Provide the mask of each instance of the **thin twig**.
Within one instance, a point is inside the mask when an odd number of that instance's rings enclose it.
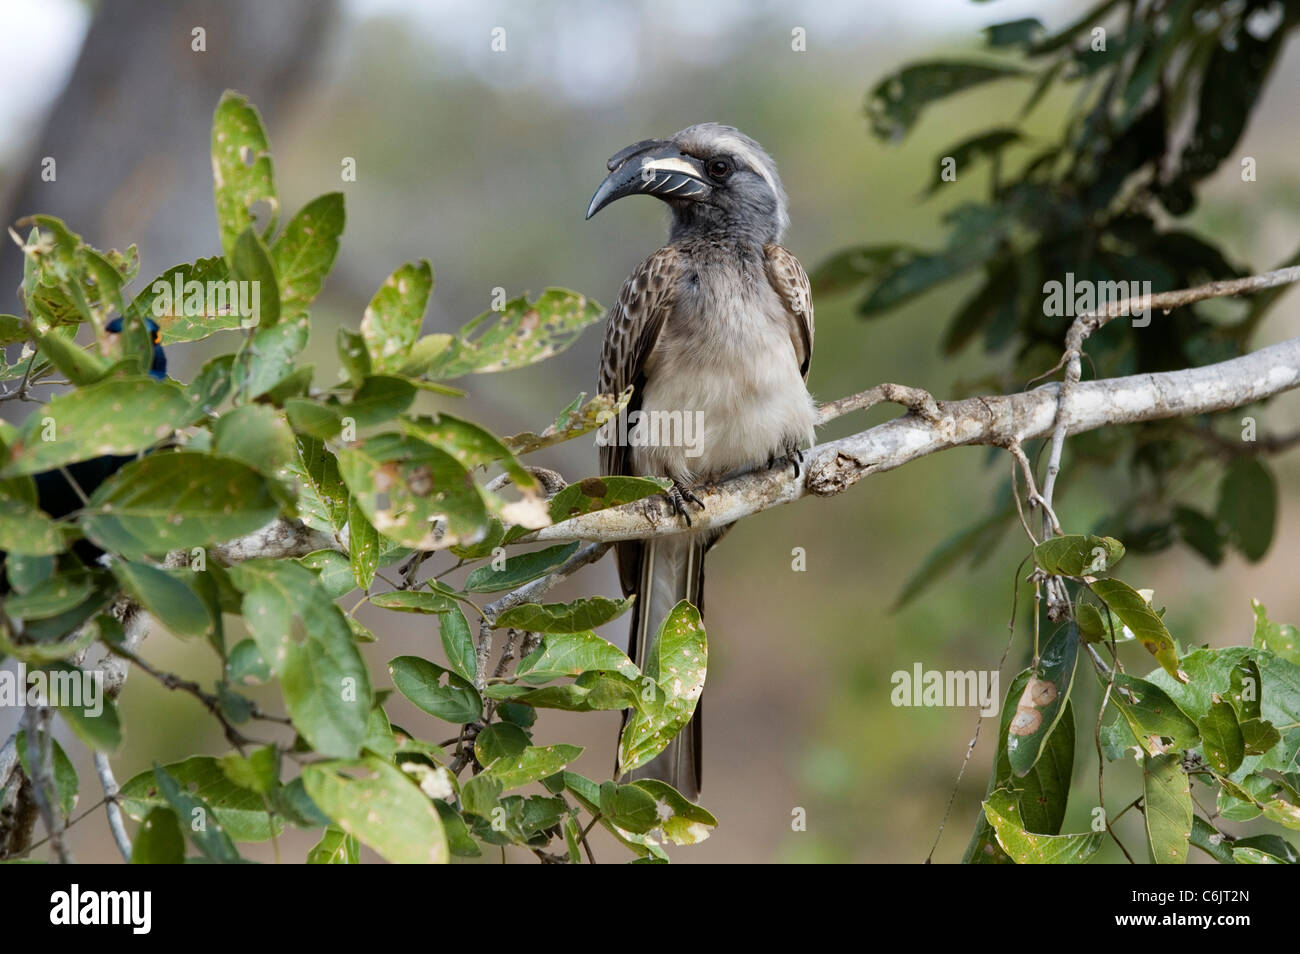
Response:
[[[125,829],[122,813],[118,801],[119,788],[108,758],[104,753],[96,751],[93,757],[94,765],[105,794],[104,802],[106,806],[110,830],[124,861],[129,863],[131,859],[132,845]]]

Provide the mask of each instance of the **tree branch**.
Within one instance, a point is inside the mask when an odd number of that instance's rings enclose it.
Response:
[[[808,495],[833,496],[848,489],[864,477],[895,469],[922,457],[962,445],[988,445],[1006,448],[1052,434],[1060,425],[1068,435],[1108,426],[1204,414],[1247,405],[1300,386],[1300,338],[1294,338],[1241,357],[1202,368],[1076,383],[1072,399],[1058,417],[1058,403],[1064,384],[1051,383],[1028,392],[939,403],[937,420],[929,422],[913,412],[854,435],[813,447],[806,455],[808,465],[797,479],[789,466],[748,472],[701,492],[704,509],[693,515],[692,531],[721,526]],[[609,542],[669,535],[685,530],[666,502],[657,497],[576,517],[521,538],[521,542],[579,540]]]

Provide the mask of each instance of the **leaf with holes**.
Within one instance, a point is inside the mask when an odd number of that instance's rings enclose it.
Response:
[[[214,114],[211,143],[215,206],[222,248],[227,260],[231,260],[237,240],[244,230],[255,225],[253,207],[259,203],[266,203],[269,211],[268,220],[262,224],[261,237],[267,239],[274,230],[279,211],[279,201],[274,182],[273,165],[268,143],[259,112],[245,97],[228,90],[222,97]]]
[[[411,779],[390,763],[374,757],[312,764],[303,769],[303,781],[307,793],[320,809],[345,832],[357,838],[392,863],[446,863],[449,859],[447,840],[437,811],[430,800]]]
[[[603,313],[601,307],[580,294],[562,288],[549,288],[531,304],[524,295],[508,301],[502,310],[485,312],[468,323],[448,348],[433,361],[424,376],[436,380],[448,379],[471,373],[490,373],[522,367],[544,360],[565,350],[587,326],[599,320]]]
[[[1166,672],[1179,681],[1186,682],[1188,677],[1179,669],[1178,659],[1173,640],[1162,620],[1145,598],[1128,584],[1116,579],[1101,579],[1091,584],[1092,591],[1104,601],[1112,612],[1130,629]]]
[[[373,368],[380,371],[394,369],[401,365],[418,338],[433,283],[432,271],[429,262],[422,260],[416,263],[406,263],[390,275],[372,298],[363,315],[361,331]]]
[[[382,534],[403,545],[422,550],[442,549],[458,543],[473,542],[487,532],[489,524],[485,504],[469,473],[451,455],[415,437],[386,433],[371,437],[362,444],[341,449],[338,460],[340,472],[351,493],[374,527]]]

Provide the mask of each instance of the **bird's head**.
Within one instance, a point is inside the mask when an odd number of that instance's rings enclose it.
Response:
[[[774,162],[756,141],[733,127],[712,123],[689,126],[666,140],[644,140],[620,150],[606,163],[610,172],[594,194],[586,214],[588,219],[616,199],[635,194],[652,195],[669,204],[673,214],[672,236],[674,240],[714,233],[748,238],[760,244],[777,242],[788,224],[787,199]]]
[[[152,359],[148,374],[152,377],[159,380],[165,380],[167,375],[167,365],[165,352],[161,344],[161,337],[159,325],[151,318],[144,319],[152,347]],[[105,328],[107,333],[114,336],[120,335],[123,331],[123,319],[119,317],[110,321]]]

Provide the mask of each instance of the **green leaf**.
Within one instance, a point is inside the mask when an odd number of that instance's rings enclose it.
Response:
[[[361,324],[361,332],[370,356],[371,365],[378,371],[397,369],[418,338],[433,283],[432,269],[427,261],[422,260],[417,263],[406,263],[389,276],[374,296],[365,310]]]
[[[280,322],[279,280],[269,252],[251,225],[240,234],[232,251],[228,253],[231,277],[248,289],[247,303],[250,314],[241,317],[241,323],[257,326],[261,330],[270,329]]]
[[[636,834],[646,834],[659,827],[660,819],[655,796],[643,788],[633,785],[622,785],[609,781],[601,784],[599,793],[601,814],[618,828]]]
[[[299,435],[296,439],[296,460],[290,460],[286,466],[288,473],[297,480],[298,488],[297,510],[299,516],[307,526],[328,534],[338,534],[348,523],[350,496],[339,474],[336,460],[321,440],[311,436]]]
[[[1259,600],[1252,600],[1252,607],[1256,620],[1253,641],[1255,647],[1269,650],[1290,663],[1300,666],[1300,633],[1294,625],[1274,623],[1269,620],[1265,606]]]
[[[1176,680],[1186,683],[1187,677],[1179,668],[1177,653],[1172,638],[1160,617],[1143,597],[1129,585],[1117,579],[1102,579],[1091,583],[1091,589],[1129,629],[1161,666]]]
[[[493,689],[509,689],[509,697],[514,703],[536,708],[549,708],[567,711],[605,711],[642,707],[641,685],[632,678],[619,672],[594,670],[583,673],[572,684],[551,686],[533,690],[518,691],[521,687],[489,687],[489,695],[494,695]]]
[[[548,633],[536,650],[520,662],[516,675],[526,683],[538,684],[566,676],[577,676],[590,671],[614,671],[634,680],[641,675],[639,670],[617,646],[590,631]]]
[[[603,311],[598,304],[577,293],[562,288],[548,288],[531,304],[524,295],[508,301],[500,312],[490,311],[483,313],[464,326],[454,342],[434,361],[424,376],[436,380],[450,379],[469,373],[490,373],[523,367],[549,358],[565,350],[578,336],[585,327],[601,319]]]
[[[319,196],[307,204],[288,223],[271,248],[271,252],[280,281],[279,291],[281,320],[292,321],[306,315],[310,305],[322,288],[325,278],[332,269],[345,223],[344,198],[343,193],[334,192]]]
[[[1300,668],[1272,654],[1247,647],[1228,647],[1220,650],[1201,649],[1184,656],[1180,664],[1190,678],[1186,684],[1177,683],[1160,670],[1146,676],[1171,696],[1184,711],[1197,720],[1209,714],[1215,702],[1230,696],[1233,669],[1247,659],[1254,659],[1259,665],[1264,690],[1261,695],[1261,717],[1279,728],[1283,740],[1250,766],[1251,770],[1272,769],[1283,772],[1292,771],[1300,751]]]
[[[130,864],[183,864],[185,859],[185,844],[178,817],[171,808],[158,806],[152,809],[142,821],[131,850]]]
[[[1216,522],[1196,509],[1184,506],[1175,506],[1172,511],[1174,523],[1182,540],[1214,566],[1218,566],[1222,562],[1225,548],[1225,541]]]
[[[349,558],[356,585],[363,589],[368,589],[373,581],[379,562],[380,540],[379,534],[371,525],[353,497],[349,507]]]
[[[231,261],[239,235],[254,224],[253,205],[264,202],[269,208],[269,220],[263,224],[261,235],[264,240],[273,232],[279,211],[279,202],[274,183],[273,166],[267,138],[257,109],[242,95],[229,91],[222,96],[214,115],[211,144],[216,212],[223,253]]]
[[[652,703],[646,703],[628,718],[620,738],[618,754],[618,772],[619,776],[646,763],[659,754],[688,722],[703,690],[707,665],[707,640],[698,610],[686,601],[680,601],[666,617],[651,648],[644,675],[656,682],[659,690]]]
[[[620,395],[600,394],[583,404],[585,393],[580,395],[564,409],[553,423],[540,433],[524,432],[505,438],[504,443],[512,452],[521,456],[592,432],[608,421],[616,419],[626,408],[633,392],[631,386]]]
[[[247,757],[234,752],[219,759],[220,767],[228,779],[235,784],[262,795],[269,795],[279,784],[279,756],[275,745],[266,745],[255,750]]]
[[[505,754],[485,767],[485,773],[500,782],[503,790],[513,789],[555,774],[563,770],[580,755],[583,749],[579,746],[561,744],[541,747],[528,746],[516,753]]]
[[[75,768],[62,747],[57,740],[50,736],[52,781],[54,786],[56,806],[62,817],[66,819],[70,817],[77,803],[79,790],[79,779]],[[27,730],[20,730],[15,737],[15,747],[24,773],[29,780],[34,774],[34,768],[40,761],[39,751],[35,751],[35,745],[29,747]]]
[[[911,258],[914,253],[909,247],[897,243],[862,246],[854,246],[834,254],[818,265],[809,276],[815,298],[843,293],[895,269]]]
[[[337,406],[345,421],[350,417],[357,428],[366,428],[387,423],[411,405],[416,393],[415,386],[402,378],[386,375],[371,375],[364,380],[351,402]]]
[[[717,825],[717,819],[700,806],[691,802],[665,782],[657,779],[640,779],[632,785],[646,792],[656,801],[656,813],[665,836],[676,845],[696,844],[706,839]]]
[[[11,496],[0,484],[0,551],[8,551],[11,560],[18,555],[46,556],[62,552],[65,548],[65,543],[56,523],[43,512],[31,504]]]
[[[1073,864],[1086,863],[1100,848],[1104,833],[1060,835],[1044,835],[1027,832],[1020,820],[1019,810],[1012,793],[999,789],[983,802],[985,816],[995,832],[998,844],[1018,864]]]
[[[550,515],[553,522],[559,522],[569,518],[617,506],[664,493],[670,485],[670,481],[660,478],[616,476],[590,477],[566,486],[550,499]]]
[[[1246,755],[1263,755],[1267,753],[1281,741],[1281,734],[1270,722],[1255,718],[1240,722],[1239,727],[1241,731]]]
[[[439,619],[440,638],[450,667],[459,676],[467,682],[473,683],[477,675],[477,660],[475,647],[468,622],[459,607],[453,604]]]
[[[213,450],[220,455],[242,461],[264,476],[275,481],[287,480],[291,472],[288,468],[298,460],[298,441],[283,414],[270,406],[257,404],[237,407],[222,415],[213,425]]]
[[[1182,767],[1182,755],[1178,751],[1155,756],[1147,754],[1144,761],[1144,813],[1150,859],[1155,864],[1186,864],[1192,831],[1193,809],[1189,777]]]
[[[1260,698],[1262,694],[1262,684],[1259,666],[1253,658],[1245,658],[1232,667],[1230,678],[1230,685],[1228,697],[1241,722],[1253,719],[1259,720],[1261,714]]]
[[[351,565],[347,557],[335,550],[322,550],[314,551],[299,559],[299,564],[316,572],[317,579],[323,589],[332,599],[336,599],[357,588]]]
[[[1192,828],[1190,840],[1191,845],[1203,851],[1222,864],[1234,864],[1231,846],[1232,842],[1226,838],[1212,826],[1198,815],[1194,815],[1192,821]]]
[[[287,416],[295,431],[302,435],[307,435],[320,440],[328,440],[338,436],[342,428],[342,414],[337,406],[323,404],[318,401],[297,397],[286,399],[283,404]]]
[[[5,574],[13,591],[17,593],[28,593],[35,587],[49,580],[54,573],[55,561],[49,556],[38,556],[26,555],[9,550],[4,567]]]
[[[1018,803],[1026,830],[1035,833],[1055,835],[1060,833],[1067,806],[1075,755],[1075,730],[1072,704],[1068,699],[1062,714],[1043,747],[1037,762],[1021,779]]]
[[[97,489],[91,498],[81,525],[87,537],[107,551],[118,552],[130,558],[221,542],[260,529],[276,517],[279,509],[264,479],[243,463],[223,457],[185,451],[150,455],[126,465]]]
[[[295,358],[306,347],[309,337],[309,327],[306,320],[259,328],[244,345],[232,367],[232,381],[236,391],[248,400],[256,399],[279,387],[284,382],[293,380],[296,373]]]
[[[917,253],[894,269],[882,276],[858,307],[858,313],[868,317],[878,315],[957,277],[987,261],[993,254],[993,247],[979,244],[961,244],[955,250],[932,253]]]
[[[116,559],[110,569],[125,591],[157,618],[168,631],[180,636],[203,636],[212,631],[214,621],[206,604],[189,585],[195,574],[187,569],[171,572],[146,564]]]
[[[1045,30],[1044,25],[1037,18],[1029,17],[991,25],[983,30],[989,46],[995,48],[1014,46],[1026,47],[1036,40]]]
[[[632,604],[632,598],[614,600],[602,597],[580,599],[566,604],[551,604],[523,603],[510,608],[501,613],[494,622],[494,628],[508,627],[540,633],[572,633],[597,627],[622,615]]]
[[[1144,751],[1151,748],[1145,739],[1153,735],[1170,739],[1176,747],[1187,748],[1196,745],[1200,739],[1196,723],[1158,686],[1148,681],[1116,672],[1111,700],[1121,712],[1135,737],[1140,738]]]
[[[389,672],[398,691],[419,708],[428,713],[453,724],[467,724],[478,719],[482,712],[482,702],[472,683],[427,660],[413,656],[401,656],[389,661]]]
[[[1119,541],[1113,538],[1088,535],[1068,535],[1050,538],[1034,548],[1034,558],[1037,565],[1047,574],[1077,577],[1107,573],[1124,555],[1125,549]]]
[[[258,842],[267,840],[284,829],[282,819],[268,815],[266,804],[261,795],[231,780],[219,759],[207,756],[193,756],[182,761],[167,765],[164,770],[184,789],[202,799],[232,840],[240,842]],[[123,811],[137,821],[145,817],[153,810],[169,804],[152,770],[134,776],[122,785],[120,792]]]
[[[1028,680],[1016,707],[1016,712],[1009,725],[1007,739],[1007,754],[1012,771],[1017,777],[1024,776],[1036,763],[1044,745],[1061,717],[1072,688],[1079,641],[1078,627],[1072,621],[1057,630],[1043,647],[1036,675]]]
[[[405,546],[423,550],[442,549],[459,543],[474,542],[489,529],[484,500],[469,474],[451,455],[409,435],[379,434],[356,446],[345,447],[338,458],[341,475],[369,521],[380,533]]]
[[[465,588],[468,592],[493,592],[512,589],[545,575],[565,562],[576,552],[580,544],[576,541],[571,543],[557,545],[538,550],[515,554],[505,558],[504,567],[499,570],[492,565],[476,568],[468,577]]]
[[[353,387],[360,387],[365,378],[372,374],[372,363],[362,335],[341,326],[337,332],[337,350],[341,364],[349,382]]]
[[[6,314],[0,314],[0,347],[10,344],[28,340],[30,334],[25,320],[17,316]]]
[[[880,139],[898,139],[911,129],[926,106],[961,91],[996,80],[1025,75],[1025,71],[1017,67],[988,63],[952,61],[931,61],[911,65],[881,80],[869,93],[866,111],[874,134]]]
[[[1300,864],[1300,854],[1294,846],[1278,835],[1266,834],[1237,839],[1231,843],[1232,851],[1243,849],[1259,852],[1283,863],[1290,864]]]
[[[243,594],[243,613],[261,654],[279,678],[286,706],[295,727],[317,752],[332,757],[354,757],[365,739],[372,700],[368,671],[356,647],[346,618],[317,582],[312,572],[292,561],[257,559],[232,567],[229,573]]]
[[[499,461],[515,486],[524,491],[534,492],[539,489],[537,481],[517,460],[511,451],[497,438],[488,431],[475,424],[441,412],[434,417],[403,418],[398,423],[404,430],[451,454],[468,470],[488,466]]]
[[[159,791],[181,821],[182,829],[207,860],[222,863],[233,863],[241,860],[238,851],[217,815],[203,799],[182,786],[163,766],[155,762],[153,774]]]
[[[3,607],[8,615],[15,619],[26,620],[43,619],[58,616],[83,603],[91,594],[94,589],[91,579],[84,576],[76,578],[62,576],[51,578],[31,588],[27,593],[8,596]]]
[[[128,313],[152,319],[159,325],[160,343],[164,346],[201,340],[220,331],[235,330],[243,327],[244,317],[241,312],[237,286],[228,284],[231,277],[224,257],[214,256],[176,265],[168,269],[140,292],[129,306]]]
[[[356,838],[331,825],[326,828],[320,840],[309,852],[306,860],[307,864],[359,864],[359,845]]]
[[[46,697],[57,700],[56,708],[81,741],[94,750],[107,753],[116,750],[121,745],[121,725],[116,707],[112,700],[105,697],[102,678],[98,672],[80,669],[63,662],[52,662],[42,667],[47,689]]]
[[[193,407],[192,420],[196,421],[205,419],[215,414],[220,405],[225,402],[233,390],[233,367],[235,358],[235,354],[224,354],[210,360],[201,369],[189,386],[189,396]]]
[[[405,774],[389,763],[373,757],[362,759],[311,764],[302,769],[304,785],[312,800],[345,832],[357,838],[392,863],[446,863],[449,859],[447,840],[438,813],[431,802]]]
[[[1021,141],[1023,137],[1017,130],[1010,128],[997,128],[975,135],[947,148],[941,155],[941,161],[937,164],[934,175],[926,191],[927,195],[933,194],[945,184],[944,174],[945,164],[950,160],[954,175],[965,175],[969,168],[982,157],[997,157],[1009,146]]]
[[[491,819],[493,809],[499,805],[498,799],[502,791],[502,785],[499,779],[481,773],[472,777],[462,786],[461,801],[465,812],[487,819]]]
[[[1211,768],[1219,775],[1230,775],[1240,766],[1245,754],[1244,740],[1235,712],[1229,702],[1220,701],[1213,704],[1207,714],[1197,722],[1202,740],[1202,749]]]
[[[189,420],[191,403],[178,385],[141,376],[106,380],[52,398],[50,402],[28,416],[11,447],[4,475],[31,474],[101,455],[129,455],[153,446]]]
[[[434,614],[447,613],[457,608],[456,600],[442,592],[431,592],[427,590],[397,590],[373,595],[369,600],[373,605],[395,611]]]
[[[1229,464],[1220,485],[1217,513],[1218,519],[1228,528],[1232,542],[1249,561],[1256,562],[1266,554],[1272,541],[1278,506],[1278,490],[1275,477],[1257,457],[1238,457]]]

